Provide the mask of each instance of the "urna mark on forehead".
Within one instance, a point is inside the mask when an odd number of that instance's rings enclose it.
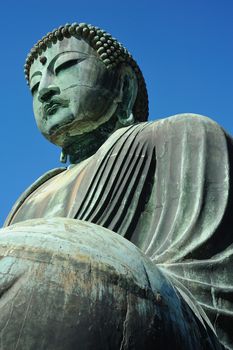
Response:
[[[79,54],[80,54],[80,58],[85,57],[98,57],[97,53],[85,40],[74,37],[69,38],[63,38],[63,40],[56,43],[47,48],[46,51],[39,55],[37,59],[32,63],[30,70],[30,79],[34,75],[36,71],[41,71],[45,65],[45,67],[49,65],[55,61],[62,55],[68,54],[73,52]]]

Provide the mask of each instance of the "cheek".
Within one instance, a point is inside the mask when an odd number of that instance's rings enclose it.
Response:
[[[97,88],[90,87],[90,88],[82,86],[78,88],[74,89],[69,93],[70,101],[70,108],[72,112],[76,119],[80,119],[81,120],[85,118],[85,120],[97,120],[101,117],[105,116],[110,108],[113,104],[114,98],[114,94],[110,91],[99,87]]]
[[[43,115],[42,114],[42,108],[41,103],[37,102],[34,99],[33,101],[33,110],[35,119],[37,124],[39,125],[41,124]]]
[[[75,69],[69,69],[69,71],[60,72],[60,74],[54,78],[53,85],[58,86],[62,94],[65,93],[77,85],[85,84],[85,82],[83,79],[82,74],[77,68]]]

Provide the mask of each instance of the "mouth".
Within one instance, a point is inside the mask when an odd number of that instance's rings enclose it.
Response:
[[[50,102],[45,103],[43,107],[43,111],[44,119],[48,119],[46,118],[56,113],[59,108],[65,108],[69,106],[69,102],[68,100],[64,100],[59,98],[55,98],[49,101]]]
[[[49,116],[54,114],[58,109],[58,107],[59,109],[61,105],[58,103],[54,103],[50,104],[47,104],[44,108],[44,112],[46,116]]]

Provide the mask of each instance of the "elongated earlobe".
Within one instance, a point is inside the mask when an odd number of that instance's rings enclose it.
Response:
[[[118,120],[122,125],[126,127],[126,126],[130,126],[130,125],[134,124],[135,120],[135,119],[132,112],[131,111],[130,115],[126,115],[123,117],[118,116]]]
[[[135,119],[133,113],[133,108],[136,98],[138,90],[138,85],[136,76],[134,72],[131,68],[132,67],[124,66],[122,69],[122,76],[121,91],[120,95],[121,95],[120,101],[118,106],[116,114],[118,119],[118,122],[123,126],[127,126],[132,125],[135,121]]]
[[[67,161],[67,155],[65,151],[64,150],[63,148],[60,155],[60,162],[62,163],[66,163]]]

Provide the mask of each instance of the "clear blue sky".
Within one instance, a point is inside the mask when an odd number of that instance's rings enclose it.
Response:
[[[155,0],[81,1],[75,0],[63,1],[43,0],[35,1],[14,0],[2,2],[0,15],[1,31],[1,131],[0,146],[1,164],[0,187],[0,224],[2,224],[13,203],[24,189],[47,170],[59,166],[59,149],[44,139],[37,130],[33,117],[30,94],[24,80],[23,69],[24,60],[32,45],[49,31],[62,24],[76,22],[84,22],[96,25],[108,31],[126,46],[137,61],[143,72],[148,86],[150,105],[150,119],[156,119],[184,112],[198,113],[211,117],[226,129],[229,133],[233,134],[233,0]]]

